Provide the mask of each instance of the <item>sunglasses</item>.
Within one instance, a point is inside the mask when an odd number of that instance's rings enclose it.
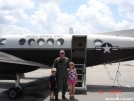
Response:
[[[61,53],[59,54],[63,54],[65,53]]]

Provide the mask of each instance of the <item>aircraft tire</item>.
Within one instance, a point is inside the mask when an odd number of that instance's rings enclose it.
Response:
[[[18,97],[19,93],[19,92],[17,88],[11,88],[10,90],[9,88],[8,95],[11,99],[16,99]]]

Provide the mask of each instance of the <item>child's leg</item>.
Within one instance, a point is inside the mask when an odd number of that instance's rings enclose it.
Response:
[[[55,90],[53,93],[53,97],[55,97]]]
[[[68,85],[70,86],[70,97],[72,94],[72,84]]]
[[[50,100],[52,97],[52,91],[50,89]]]
[[[72,93],[74,97],[75,91],[75,84],[73,84],[72,87]]]
[[[54,99],[54,91],[52,91],[52,93],[51,98]]]

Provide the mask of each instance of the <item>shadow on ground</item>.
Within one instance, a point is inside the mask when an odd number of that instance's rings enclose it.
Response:
[[[105,92],[113,91],[118,90],[120,90],[122,92],[134,92],[134,87],[128,87],[114,86],[116,87],[111,86],[99,85],[87,85],[87,91],[90,92],[100,92],[98,91],[103,90]]]
[[[36,78],[32,78],[33,79],[35,79],[35,80],[28,83],[21,83],[21,85],[23,89],[23,94],[22,96],[17,98],[17,99],[14,100],[18,101],[22,101],[26,100],[29,101],[33,101],[39,99],[45,99],[49,96],[49,92],[45,93],[47,91],[49,91],[48,86],[48,78],[50,77],[46,77],[42,78],[38,78],[40,79]],[[9,89],[13,87],[14,87],[15,83],[13,82],[0,82],[0,88],[3,89]],[[8,96],[8,90],[4,90],[4,91],[0,93],[4,93],[5,95],[4,98],[3,97],[3,94],[0,94],[0,98],[3,98],[3,100],[5,98],[6,101],[9,100],[9,101],[11,100]],[[31,79],[31,78],[25,78],[27,79]],[[12,101],[14,101],[13,99]]]

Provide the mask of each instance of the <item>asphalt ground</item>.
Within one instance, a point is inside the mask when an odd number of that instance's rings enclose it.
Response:
[[[86,76],[87,92],[86,94],[81,91],[76,91],[75,98],[77,98],[73,101],[134,101],[134,61],[130,61],[126,62],[121,62],[119,66],[119,63],[114,63],[110,65],[111,64],[104,65],[100,65],[92,67],[87,67],[86,72]],[[48,79],[50,75],[50,69],[45,69],[41,68],[32,72],[26,73],[25,74],[25,79],[21,79],[20,81],[22,86],[24,90],[24,92],[22,96],[16,99],[10,99],[7,94],[8,90],[9,89],[13,87],[15,83],[14,80],[0,80],[0,101],[49,101],[49,96]],[[59,101],[66,101],[61,99],[61,92],[59,92]],[[67,99],[68,97],[67,101],[69,100],[69,92],[67,92],[66,95]],[[116,74],[117,74],[118,79],[115,80]],[[119,69],[117,73],[118,65],[119,67]]]

